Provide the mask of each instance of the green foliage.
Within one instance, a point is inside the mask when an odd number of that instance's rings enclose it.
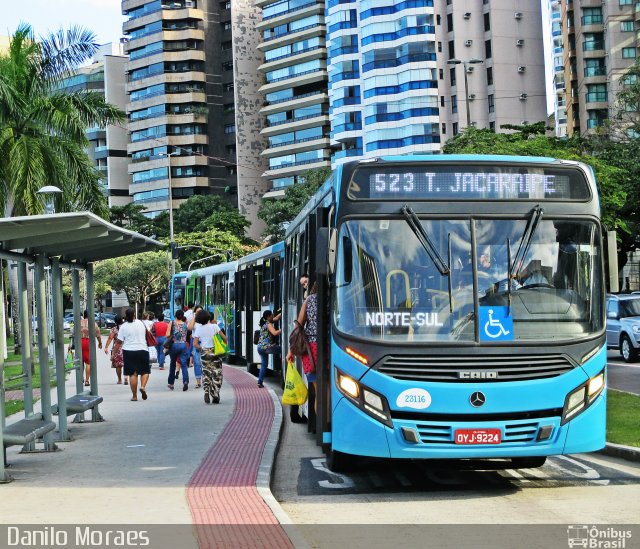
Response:
[[[635,395],[612,390],[609,390],[607,397],[607,441],[613,443],[631,446],[640,447],[640,432],[638,429],[638,418],[640,415],[640,396]]]
[[[599,188],[603,222],[610,228],[626,229],[627,223],[620,215],[627,198],[624,170],[595,155],[593,148],[587,141],[580,139],[562,139],[547,136],[531,131],[525,131],[508,134],[504,133],[496,133],[487,129],[468,128],[463,132],[447,142],[443,148],[443,152],[450,154],[485,154],[531,156],[538,156],[580,161],[590,165],[594,170]]]
[[[144,216],[145,206],[133,203],[130,203],[124,206],[112,206],[110,209],[110,222],[116,225],[148,236],[153,233],[153,224],[151,220]]]
[[[309,171],[304,174],[304,183],[295,184],[285,189],[285,197],[276,199],[272,198],[263,199],[262,204],[258,212],[258,217],[266,223],[266,227],[262,234],[269,239],[270,243],[274,243],[284,238],[285,231],[283,224],[290,222],[298,215],[308,201],[323,183],[331,175],[331,171],[328,167]]]
[[[99,173],[95,170],[85,150],[87,143],[85,132],[88,127],[123,122],[126,118],[123,112],[106,102],[99,94],[83,90],[70,93],[60,92],[60,80],[92,57],[98,47],[93,34],[78,27],[37,39],[28,25],[21,25],[12,37],[8,51],[0,55],[0,203],[6,216],[36,214],[43,212],[43,203],[37,191],[45,185],[56,185],[63,191],[54,199],[57,212],[88,210],[104,217],[108,214],[106,199],[102,192]]]
[[[125,292],[130,303],[136,307],[138,311],[143,309],[151,297],[162,294],[167,288],[170,274],[166,251],[142,253],[121,258],[116,258],[103,261],[97,264],[95,268],[95,276],[96,286],[100,285],[101,288]]]
[[[180,252],[180,260],[183,270],[188,270],[190,265],[197,260],[202,260],[193,264],[191,268],[195,268],[227,262],[227,251],[231,250],[233,258],[238,258],[259,249],[256,245],[249,244],[231,232],[214,228],[204,232],[180,233],[175,235],[175,241],[179,247],[185,247]]]
[[[238,210],[221,197],[213,195],[195,196],[185,201],[174,213],[174,233],[199,232],[205,232],[210,229],[217,229],[243,236],[250,223]]]

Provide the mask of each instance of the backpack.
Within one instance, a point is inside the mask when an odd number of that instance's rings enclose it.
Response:
[[[261,330],[259,329],[257,330],[255,330],[253,336],[253,343],[254,345],[258,345],[260,338],[260,334]]]

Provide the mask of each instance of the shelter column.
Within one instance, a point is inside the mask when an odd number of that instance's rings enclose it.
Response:
[[[57,387],[58,418],[59,441],[69,441],[71,438],[68,433],[67,419],[65,365],[64,334],[63,317],[64,313],[62,287],[62,273],[59,260],[51,259],[51,276],[52,281],[51,285],[53,312],[53,317],[55,364]]]
[[[6,451],[4,445],[5,407],[4,372],[4,357],[6,345],[5,332],[5,312],[4,277],[4,260],[0,259],[0,445],[2,448],[2,456],[0,456],[0,483],[10,482],[11,478],[7,472],[5,462],[6,462],[5,455]]]
[[[47,323],[47,298],[45,274],[45,259],[43,255],[38,255],[36,259],[35,272],[36,270],[36,289],[35,287],[38,331],[38,341],[40,376],[41,386],[41,399],[42,417],[47,422],[52,422],[51,395],[48,344],[49,337]],[[45,451],[51,451],[58,450],[53,440],[53,432],[47,432],[43,438]]]
[[[71,271],[72,281],[72,294],[74,321],[73,336],[75,351],[74,367],[76,368],[76,394],[81,394],[83,391],[83,365],[81,353],[81,318],[80,295],[80,285],[79,272],[76,268]]]
[[[93,268],[93,264],[89,263],[86,267],[86,275],[87,307],[89,319],[88,325],[89,329],[89,358],[91,370],[90,375],[90,393],[93,397],[98,395],[98,383],[97,360],[96,342],[95,319],[95,290]],[[97,404],[92,410],[92,421],[102,421],[103,419],[99,413]]]
[[[18,295],[17,299],[19,320],[21,331],[20,337],[22,342],[21,351],[21,355],[24,385],[23,396],[25,418],[33,414],[32,378],[33,374],[33,348],[32,348],[29,312],[30,309],[29,304],[27,274],[27,263],[21,261],[16,263],[18,284]],[[30,444],[31,448],[35,448],[34,444]]]

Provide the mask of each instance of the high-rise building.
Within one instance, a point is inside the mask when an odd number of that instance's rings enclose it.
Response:
[[[567,133],[566,92],[566,87],[564,69],[564,45],[562,27],[562,13],[560,0],[549,0],[549,12],[551,20],[551,48],[553,63],[553,90],[554,94],[553,98],[555,135],[559,137],[565,137]]]
[[[292,96],[305,101],[309,92],[315,92],[318,105],[325,84],[329,95],[330,152],[333,165],[357,158],[369,158],[385,154],[437,154],[445,141],[469,125],[499,130],[503,124],[519,125],[547,120],[546,105],[541,5],[529,0],[495,0],[479,2],[455,2],[448,0],[328,0],[322,20],[320,10],[323,4],[302,0],[262,0],[264,41],[260,47],[265,53],[267,82],[262,89],[266,96],[265,114],[270,118],[265,132],[270,136],[270,148],[263,153],[270,158],[271,169],[267,174],[274,186],[290,184],[300,170],[299,161],[309,161],[297,153],[303,149],[317,161],[327,159],[326,135],[318,123],[302,125],[296,109],[298,104],[281,104]],[[304,24],[302,33],[290,25],[302,20]],[[326,49],[328,80],[323,81]],[[310,89],[295,87],[299,81],[314,87]]]
[[[247,0],[122,0],[122,11],[129,18],[122,28],[128,36],[127,88],[130,141],[128,148],[132,181],[130,192],[135,203],[145,204],[150,218],[167,209],[171,185],[173,208],[193,195],[220,194],[229,197],[250,220],[254,221],[259,201],[254,197],[263,195],[266,183],[260,178],[265,166],[258,153],[262,146],[259,134],[260,121],[258,110],[262,99],[258,93],[257,67],[261,61],[257,51],[257,19],[259,11]],[[260,231],[260,226],[255,223],[250,232],[256,237]]]
[[[638,55],[636,35],[636,22],[640,13],[636,8],[638,3],[634,0],[618,0],[614,2],[597,2],[593,0],[561,0],[562,22],[564,45],[564,77],[566,92],[567,131],[569,135],[578,134],[583,135],[593,131],[614,115],[616,95],[625,84],[623,75],[634,63]]]
[[[264,62],[260,68],[265,83],[260,89],[264,102],[260,112],[266,120],[262,134],[267,140],[267,144],[260,153],[268,162],[268,169],[263,173],[270,190],[266,196],[277,196],[283,194],[283,188],[296,182],[306,170],[330,166],[329,115],[327,84],[327,51],[325,45],[325,1],[307,0],[257,0],[256,5],[262,9],[262,21],[257,25],[262,38],[259,48],[263,55]]]
[[[129,190],[131,178],[128,172],[127,145],[127,132],[123,125],[109,125],[105,127],[93,127],[86,130],[89,141],[88,153],[102,177],[102,185],[110,206],[122,206],[130,202]],[[125,65],[127,61],[121,43],[111,43],[100,46],[91,64],[80,68],[61,82],[59,88],[70,92],[84,90],[102,94],[107,102],[124,110],[126,105],[125,80]]]

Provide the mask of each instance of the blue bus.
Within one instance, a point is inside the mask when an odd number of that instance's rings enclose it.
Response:
[[[319,299],[317,380],[315,395],[317,414],[313,419],[318,443],[324,447],[329,467],[337,471],[352,465],[355,456],[420,459],[507,458],[513,467],[540,467],[549,455],[594,451],[605,445],[606,369],[604,267],[599,203],[593,171],[582,163],[547,158],[463,155],[387,157],[348,163],[338,167],[287,229],[284,244],[283,289],[285,343],[302,302],[301,274],[306,271],[317,285]]]

